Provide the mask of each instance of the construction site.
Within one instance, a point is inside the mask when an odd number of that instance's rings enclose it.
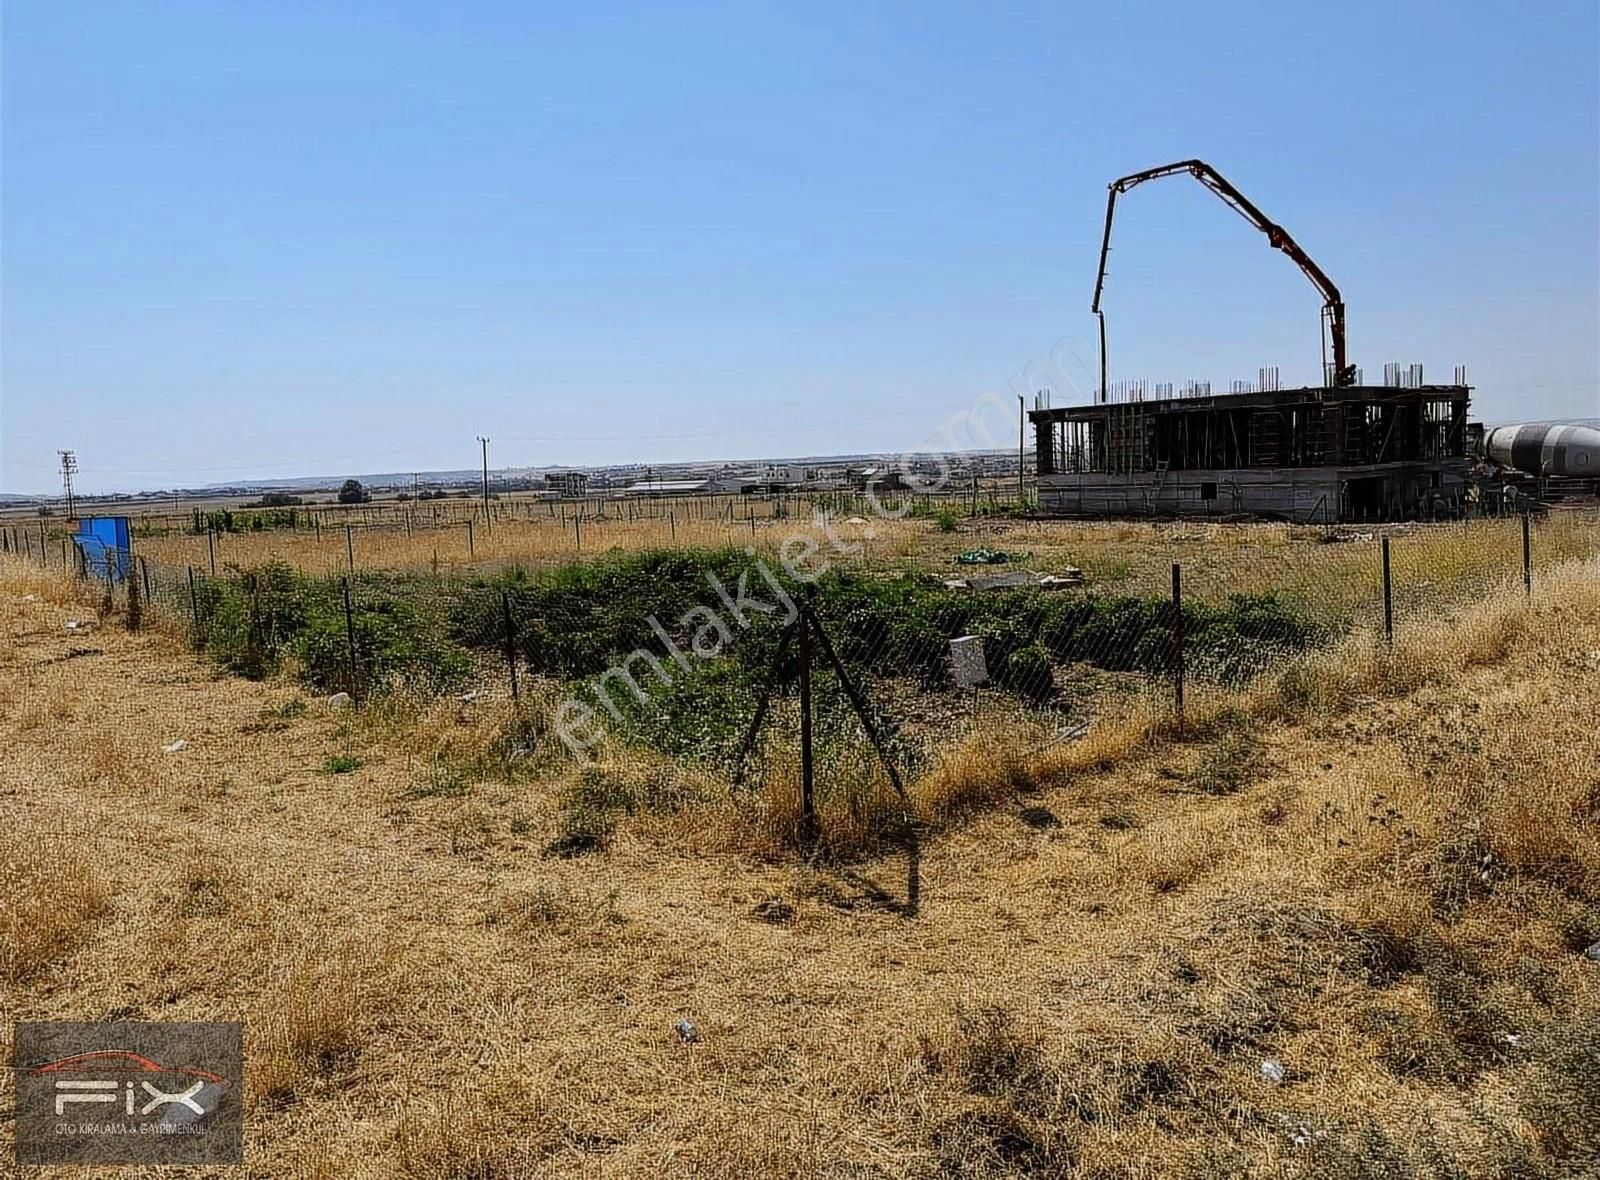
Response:
[[[1469,387],[1455,384],[1406,387],[1352,385],[1185,396],[1033,410],[1041,510],[1051,514],[1096,516],[1249,514],[1309,522],[1380,520],[1459,513],[1467,487]]]
[[[1501,428],[1524,440],[1515,463],[1509,446],[1485,449],[1482,428],[1468,421],[1471,392],[1465,368],[1458,365],[1449,384],[1427,384],[1421,365],[1386,364],[1381,384],[1370,384],[1348,356],[1345,305],[1338,287],[1294,239],[1205,161],[1190,159],[1117,178],[1110,185],[1092,310],[1099,322],[1100,370],[1093,404],[1068,407],[1037,405],[1028,415],[1034,429],[1040,512],[1056,516],[1253,516],[1312,523],[1452,518],[1501,503],[1505,479],[1593,477],[1600,434],[1581,426]],[[1109,381],[1105,314],[1102,307],[1117,197],[1146,181],[1187,173],[1263,233],[1272,247],[1288,255],[1322,296],[1322,384],[1280,389],[1276,368],[1261,369],[1255,382],[1235,382],[1228,393],[1213,393],[1207,383],[1192,382],[1175,393],[1172,384]]]

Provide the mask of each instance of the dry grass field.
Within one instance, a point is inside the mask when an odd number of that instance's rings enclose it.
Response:
[[[241,1019],[246,1023],[248,1177],[467,1180],[552,1176],[847,1177],[1570,1176],[1600,1167],[1600,964],[1581,953],[1600,938],[1600,588],[1592,561],[1543,565],[1532,597],[1502,589],[1385,647],[1367,631],[1238,691],[1197,697],[1181,737],[1164,716],[1107,715],[1078,743],[1033,748],[1002,715],[951,748],[911,789],[922,826],[919,912],[904,913],[906,861],[892,848],[867,859],[805,864],[775,834],[792,821],[793,784],[776,779],[739,804],[668,764],[619,752],[584,768],[517,769],[518,721],[500,704],[392,700],[357,712],[333,709],[286,682],[225,677],[157,628],[129,636],[115,617],[72,631],[96,606],[67,581],[9,560],[0,571],[0,1037],[15,1019]],[[980,542],[1127,569],[1151,527],[1009,525]],[[657,804],[628,811],[585,856],[557,855],[576,800],[598,791]],[[193,537],[140,542],[153,561],[194,562]],[[917,545],[975,543],[913,521]]]
[[[488,529],[479,521],[469,542],[465,520],[433,526],[419,505],[414,529],[407,529],[392,510],[354,521],[348,539],[343,525],[217,534],[212,540],[177,528],[171,517],[135,548],[153,565],[180,573],[185,565],[205,573],[214,555],[218,570],[280,560],[311,574],[340,574],[353,563],[356,570],[437,571],[493,570],[512,564],[535,568],[649,549],[751,547],[768,560],[796,533],[815,537],[832,563],[908,567],[951,575],[962,572],[953,557],[976,546],[1005,551],[1019,566],[1050,574],[1070,567],[1082,570],[1090,585],[1136,594],[1165,594],[1172,562],[1182,562],[1191,592],[1210,597],[1259,588],[1285,589],[1332,610],[1372,603],[1382,588],[1377,531],[1254,523],[1106,522],[950,517],[943,523],[923,515],[892,518],[820,511],[791,501],[779,517],[770,502],[735,507],[732,520],[723,501],[697,500],[688,502],[608,503],[575,525],[576,507],[553,519],[531,504],[526,517],[500,520]],[[1516,518],[1392,526],[1394,579],[1401,606],[1429,600],[1429,588],[1508,580],[1520,575],[1521,526]],[[1600,531],[1591,512],[1552,515],[1536,523],[1536,564],[1543,566],[1600,554]],[[1352,539],[1327,545],[1329,535]]]

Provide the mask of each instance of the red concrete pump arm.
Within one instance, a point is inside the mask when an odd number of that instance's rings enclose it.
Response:
[[[1326,274],[1283,228],[1270,220],[1256,206],[1210,165],[1201,160],[1191,159],[1149,169],[1119,178],[1110,183],[1099,266],[1091,311],[1099,318],[1101,351],[1101,401],[1107,397],[1105,321],[1101,306],[1106,277],[1114,211],[1118,195],[1146,181],[1183,173],[1190,174],[1266,235],[1271,246],[1287,254],[1318,289],[1324,300],[1323,312],[1332,354],[1332,383],[1341,386],[1354,384],[1355,369],[1346,362],[1345,309],[1339,290]]]

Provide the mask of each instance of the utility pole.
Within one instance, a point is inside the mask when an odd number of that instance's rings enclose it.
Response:
[[[60,458],[60,469],[63,481],[66,503],[66,513],[68,521],[75,518],[75,505],[73,485],[73,475],[78,471],[78,466],[74,451],[70,450],[59,450],[58,454]]]
[[[487,448],[490,438],[483,436],[478,436],[482,449],[483,472],[482,493],[485,512],[485,523],[489,525],[489,516],[490,502]]]

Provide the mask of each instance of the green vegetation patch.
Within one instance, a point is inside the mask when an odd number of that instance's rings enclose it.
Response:
[[[230,670],[256,680],[277,671],[285,659],[293,659],[302,681],[322,692],[353,691],[405,682],[437,694],[464,684],[471,669],[471,655],[448,636],[447,599],[436,582],[391,574],[358,575],[350,582],[351,609],[347,618],[341,579],[309,576],[280,561],[224,577],[197,580],[195,606],[201,647]]]
[[[794,650],[772,674],[783,630],[803,592],[810,595],[840,658],[864,687],[881,678],[914,678],[930,691],[951,690],[949,640],[980,635],[992,685],[1037,706],[1055,700],[1058,669],[1075,663],[1114,673],[1169,674],[1177,647],[1177,618],[1168,599],[1097,591],[1049,592],[1030,587],[983,593],[951,588],[927,572],[832,570],[810,587],[800,587],[770,562],[759,564],[741,549],[630,552],[534,572],[519,567],[469,578],[369,572],[351,578],[348,621],[342,579],[309,576],[276,562],[197,584],[201,645],[224,665],[245,676],[261,677],[287,664],[318,691],[373,691],[400,684],[434,694],[454,690],[514,649],[525,673],[551,678],[590,703],[602,723],[640,745],[677,757],[723,760],[735,750],[762,686],[772,678],[780,694],[791,692],[799,672]],[[1233,684],[1331,637],[1333,630],[1281,595],[1263,594],[1187,602],[1183,618],[1185,658],[1192,675]]]

